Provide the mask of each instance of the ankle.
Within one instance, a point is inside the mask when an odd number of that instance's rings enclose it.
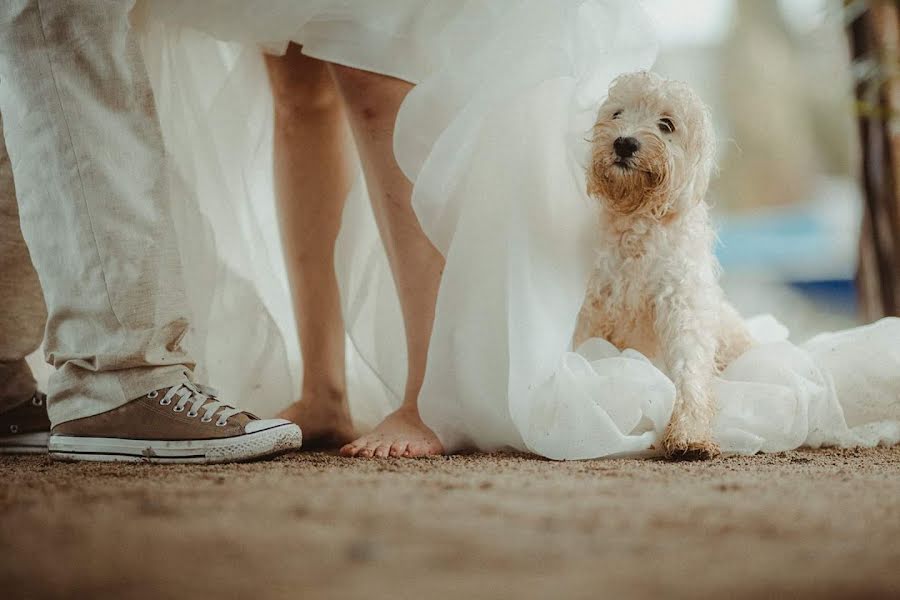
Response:
[[[421,420],[417,402],[413,401],[404,401],[394,412],[396,414]]]
[[[301,391],[301,400],[329,405],[340,405],[345,403],[347,397],[345,385],[329,384],[317,384],[308,386],[304,385]]]

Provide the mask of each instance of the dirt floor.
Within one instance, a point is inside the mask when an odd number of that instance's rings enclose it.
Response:
[[[0,597],[5,598],[392,598],[633,598],[900,597],[900,447],[848,451],[831,450],[721,459],[707,464],[677,464],[644,460],[607,460],[561,463],[514,455],[475,455],[417,460],[353,460],[320,453],[295,454],[264,463],[202,467],[52,463],[44,457],[0,457]]]

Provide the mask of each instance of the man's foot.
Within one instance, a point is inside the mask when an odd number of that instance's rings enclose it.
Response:
[[[278,414],[279,418],[286,419],[300,425],[304,433],[304,446],[308,449],[341,447],[356,438],[346,397],[342,394],[328,397],[316,396],[304,393],[301,400],[292,404]]]
[[[208,464],[246,461],[269,457],[300,448],[302,439],[299,426],[283,419],[260,420],[257,416],[221,403],[210,388],[185,383],[154,391],[107,412],[57,425],[51,432],[49,450],[51,458],[61,460],[112,461],[166,463],[203,463]]]
[[[423,423],[416,410],[402,407],[388,416],[370,433],[341,448],[341,455],[349,457],[418,457],[443,454],[445,450],[435,434]]]
[[[46,402],[46,396],[42,393],[36,392],[29,398],[25,399],[0,413],[0,454],[21,454],[46,453],[50,431],[50,422],[47,415]]]

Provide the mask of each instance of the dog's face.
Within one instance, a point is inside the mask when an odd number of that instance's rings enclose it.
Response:
[[[621,75],[611,85],[607,99],[600,109],[593,131],[591,162],[587,178],[589,194],[602,202],[607,209],[619,214],[645,214],[659,219],[685,210],[702,201],[705,195],[714,161],[714,134],[708,109],[690,88],[682,83],[665,79],[648,71]]]

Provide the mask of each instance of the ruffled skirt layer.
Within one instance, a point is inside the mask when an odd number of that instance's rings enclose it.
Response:
[[[446,258],[420,406],[423,417],[449,450],[515,448],[559,459],[648,453],[664,427],[675,399],[672,382],[642,355],[595,340],[574,354],[569,343],[590,270],[596,233],[595,208],[584,192],[584,168],[593,116],[615,74],[650,67],[655,55],[652,32],[636,2],[590,0],[459,2],[415,0],[384,0],[368,3],[330,0],[198,1],[152,0],[139,5],[134,13],[173,165],[172,183],[188,288],[195,315],[194,347],[205,376],[243,405],[268,414],[294,400],[301,366],[272,200],[272,102],[260,51],[279,52],[292,40],[311,56],[404,79],[417,85],[402,104],[395,131],[395,157],[414,185],[413,205],[427,235]],[[802,345],[791,344],[773,319],[751,321],[759,343],[717,378],[714,390],[721,409],[715,434],[726,452],[780,451],[800,446],[893,444],[900,441],[900,320],[890,319],[860,329],[819,336]],[[347,331],[348,382],[354,419],[363,427],[372,425],[400,403],[407,373],[403,325],[391,275],[368,202],[364,181],[359,172],[346,206],[335,259]]]

